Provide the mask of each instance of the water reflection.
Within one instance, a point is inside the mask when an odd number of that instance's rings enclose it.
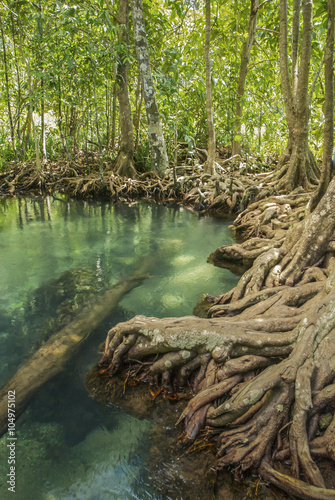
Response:
[[[84,388],[84,375],[97,360],[97,346],[104,340],[107,330],[116,323],[136,314],[161,317],[191,314],[195,304],[204,293],[215,295],[231,288],[238,280],[229,271],[215,268],[205,262],[209,253],[218,246],[233,241],[227,226],[221,219],[201,218],[181,208],[170,209],[151,203],[139,203],[130,207],[124,204],[93,203],[48,197],[44,199],[0,199],[0,246],[1,250],[0,279],[2,290],[0,302],[0,380],[5,383],[31,351],[38,329],[43,323],[46,311],[36,306],[33,318],[27,319],[27,305],[46,282],[55,284],[60,274],[73,269],[88,270],[101,288],[108,288],[135,269],[141,259],[154,251],[160,253],[147,280],[123,299],[118,310],[97,330],[63,374],[52,381],[40,392],[17,423],[18,435],[17,460],[19,465],[16,499],[90,499],[165,498],[148,483],[145,466],[150,446],[149,435],[152,424],[146,420],[137,420],[118,409],[101,405],[89,399]],[[5,438],[0,441],[0,498],[11,498],[5,483],[7,470]],[[179,498],[177,490],[171,498]]]

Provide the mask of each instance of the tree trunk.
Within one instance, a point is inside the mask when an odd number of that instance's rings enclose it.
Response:
[[[128,89],[128,75],[129,65],[128,61],[129,49],[129,0],[119,0],[118,12],[119,30],[119,42],[118,61],[116,78],[117,92],[119,103],[120,140],[120,146],[118,155],[116,161],[115,170],[118,175],[134,178],[136,177],[136,171],[133,163],[134,149],[133,125],[131,108]]]
[[[22,156],[24,159],[27,150],[28,148],[31,131],[32,115],[32,110],[28,107],[26,119],[24,124],[22,128]]]
[[[92,57],[90,57],[92,72],[92,76],[93,92],[94,100],[95,120],[96,134],[98,143],[99,155],[99,169],[100,179],[102,186],[104,183],[104,171],[102,155],[102,145],[99,126],[99,120],[98,107],[96,90],[95,79],[95,70],[93,62]]]
[[[105,320],[116,307],[125,294],[139,285],[147,276],[152,260],[146,259],[141,266],[126,278],[115,285],[112,289],[108,290],[88,312],[82,312],[78,317],[59,332],[51,336],[49,340],[24,364],[0,391],[0,436],[7,431],[8,420],[7,411],[8,411],[7,400],[8,391],[15,391],[15,418],[17,419],[27,406],[35,393],[47,382],[64,369],[66,364],[75,353],[81,344],[101,322]]]
[[[234,290],[214,299],[207,318],[186,317],[157,319],[140,316],[115,326],[107,335],[104,354],[99,364],[111,375],[126,368],[127,373],[136,373],[135,380],[150,381],[177,395],[183,390],[191,397],[178,422],[185,421],[185,438],[194,439],[205,426],[208,433],[219,435],[216,470],[228,466],[244,471],[251,468],[284,490],[301,498],[335,498],[335,490],[331,489],[312,457],[321,457],[335,460],[335,407],[329,404],[335,393],[335,250],[332,239],[335,229],[335,178],[314,212],[287,233],[287,238],[270,248],[265,244],[251,268],[241,278]],[[317,429],[320,415],[325,412],[330,414],[326,430]],[[281,468],[280,461],[290,457],[292,465],[291,476]]]
[[[31,76],[30,63],[29,59],[25,57],[23,49],[22,42],[21,25],[19,25],[19,47],[22,59],[24,63],[26,68],[28,84],[29,100],[29,109],[28,113],[30,116],[30,122],[32,127],[35,146],[35,151],[36,169],[38,176],[41,172],[40,148],[38,136],[34,120],[33,113],[33,88]]]
[[[110,148],[110,142],[111,134],[110,135],[111,126],[110,128],[111,113],[112,95],[109,94],[109,86],[107,82],[106,85],[106,99],[105,106],[106,126],[106,153],[109,154]]]
[[[299,35],[300,13],[300,0],[295,0],[293,11],[292,44],[292,83],[290,78],[288,52],[287,0],[280,0],[280,34],[279,45],[281,80],[289,135],[288,144],[279,164],[280,169],[278,173],[279,189],[292,190],[297,186],[301,186],[307,189],[318,183],[319,170],[308,145],[309,125],[309,113],[308,89],[313,23],[313,0],[303,0],[302,5],[303,24],[302,39],[300,48],[301,54],[299,66]]]
[[[334,70],[334,34],[335,12],[335,0],[328,0],[327,31],[327,36],[324,59],[325,71],[325,93],[324,114],[325,118],[323,148],[322,171],[319,186],[309,205],[309,209],[313,211],[325,193],[330,182],[332,170],[333,143],[334,125],[334,78],[333,74]]]
[[[132,15],[134,32],[134,36],[137,55],[139,72],[141,77],[148,124],[148,128],[149,140],[151,148],[151,160],[152,170],[156,171],[162,177],[168,167],[168,160],[165,142],[163,135],[158,107],[156,100],[154,83],[152,78],[148,45],[144,18],[142,0],[131,0]]]
[[[48,160],[47,159],[46,138],[45,116],[45,106],[44,85],[44,80],[42,75],[41,80],[41,90],[42,94],[41,99],[41,134],[42,152],[42,156],[44,161]]]
[[[237,89],[235,119],[234,130],[234,137],[232,145],[232,156],[237,155],[235,154],[241,155],[240,135],[241,133],[241,123],[243,108],[243,100],[245,89],[245,82],[247,74],[251,48],[252,48],[254,42],[257,23],[257,15],[259,4],[259,0],[251,0],[251,6],[248,27],[248,38],[243,44],[239,76]]]
[[[5,71],[5,77],[6,89],[7,99],[8,115],[9,119],[10,127],[11,140],[14,154],[16,160],[18,159],[15,141],[14,129],[13,122],[11,106],[9,86],[8,68],[7,61],[6,45],[5,40],[2,21],[2,17],[0,13],[0,28],[2,40],[3,50],[4,63]]]
[[[71,162],[71,156],[67,146],[66,139],[64,136],[63,129],[63,124],[62,103],[62,97],[61,82],[60,75],[58,75],[58,117],[57,122],[63,148],[64,152],[66,155],[68,162]]]
[[[113,76],[114,80],[112,94],[112,100],[111,121],[111,150],[113,154],[115,149],[116,131],[116,126],[117,104],[117,93],[116,72],[116,66],[114,63],[113,70]]]
[[[135,139],[135,143],[134,148],[136,154],[136,152],[139,144],[140,136],[141,114],[142,107],[143,101],[143,96],[142,85],[140,77],[140,75],[138,75],[138,79],[136,92],[135,111],[134,121]]]
[[[24,147],[23,142],[21,138],[21,126],[20,122],[21,116],[21,85],[19,69],[18,64],[17,52],[16,48],[15,31],[14,27],[13,12],[10,13],[11,19],[11,28],[13,43],[14,55],[15,67],[16,71],[17,91],[17,111],[15,121],[15,126],[16,126],[18,141],[19,139],[20,149],[19,155],[22,159],[24,156],[24,150],[23,152]]]
[[[210,45],[211,23],[211,0],[206,0],[206,30],[205,53],[206,81],[206,106],[208,129],[208,156],[206,161],[203,167],[205,173],[213,174],[215,170],[215,151],[216,147],[215,136],[215,131],[213,113],[213,109],[211,85],[211,76],[210,53]]]
[[[41,2],[41,0],[39,0],[38,6],[40,15],[37,20],[37,26],[39,34],[39,40],[40,42],[38,51],[39,53],[39,69],[41,76],[40,86],[41,88],[41,135],[42,153],[42,157],[45,163],[47,159],[46,142],[45,116],[45,93],[44,76],[43,59],[42,54],[44,50],[43,43],[43,12]]]

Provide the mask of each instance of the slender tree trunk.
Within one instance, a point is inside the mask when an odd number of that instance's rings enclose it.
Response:
[[[40,16],[37,20],[37,25],[39,33],[40,43],[38,51],[39,51],[39,63],[41,75],[40,88],[41,86],[41,133],[42,155],[44,161],[48,160],[47,159],[46,142],[45,117],[45,94],[43,69],[43,59],[42,55],[44,50],[43,45],[43,12],[41,2],[41,0],[39,0],[39,8]]]
[[[78,127],[78,115],[77,110],[75,105],[71,104],[70,113],[69,130],[69,134],[71,138],[72,148],[72,154],[75,156],[78,149],[78,137],[80,128],[80,124]],[[84,120],[85,111],[83,111],[82,116],[80,121]]]
[[[71,162],[71,156],[67,146],[66,140],[64,136],[63,129],[63,125],[62,104],[61,102],[62,98],[62,92],[60,75],[58,75],[58,119],[57,121],[61,139],[62,143],[63,149],[66,155],[68,161]]]
[[[88,152],[88,138],[90,126],[91,114],[91,108],[89,105],[88,111],[86,125],[85,142],[85,153],[87,156]]]
[[[11,140],[14,154],[16,161],[17,159],[17,152],[15,143],[15,139],[13,122],[11,106],[10,97],[9,83],[8,70],[7,59],[6,46],[4,34],[3,30],[2,17],[0,13],[0,28],[2,40],[3,48],[3,52],[5,71],[5,79],[6,87],[7,101],[8,113],[10,126]]]
[[[111,120],[111,140],[110,138],[111,146],[111,150],[113,154],[115,149],[116,131],[116,121],[117,103],[116,72],[116,66],[114,63],[113,70],[113,76],[114,80],[112,94],[112,99]]]
[[[288,46],[287,5],[287,0],[280,0],[280,33],[279,44],[280,66],[281,83],[287,121],[289,132],[293,131],[294,116],[293,95],[290,79],[288,55]],[[289,145],[288,150],[291,151],[293,146],[291,141],[292,135],[289,138]],[[299,26],[300,12],[295,11],[294,13],[295,17],[298,17],[298,24]]]
[[[109,153],[110,141],[110,115],[111,117],[110,108],[111,107],[110,104],[111,100],[109,94],[108,82],[106,85],[106,105],[105,103],[106,109],[106,152]]]
[[[32,118],[31,122],[33,131],[33,134],[35,146],[35,154],[36,168],[39,173],[41,171],[41,167],[40,150],[38,134],[36,128],[34,120],[33,113],[32,114]],[[32,89],[31,80],[29,83],[29,97],[30,105],[31,109],[33,109],[32,98]]]
[[[88,33],[88,38],[89,54],[92,73],[93,95],[94,99],[95,121],[96,134],[98,143],[99,153],[99,170],[101,183],[104,184],[104,173],[102,155],[102,144],[99,125],[98,105],[97,98],[95,78],[95,72],[96,70],[92,56],[93,47],[92,46],[89,31]]]
[[[293,12],[292,35],[292,85],[293,95],[295,95],[297,91],[298,84],[299,68],[299,42],[300,20],[300,10],[301,0],[293,0]]]
[[[140,136],[140,135],[141,113],[143,101],[143,92],[141,80],[139,75],[138,74],[138,79],[136,93],[135,113],[134,120],[135,140],[134,151],[136,152],[138,147]]]
[[[116,162],[115,169],[118,175],[135,178],[136,172],[133,163],[134,149],[133,122],[130,102],[128,88],[128,75],[129,65],[128,61],[129,45],[129,0],[119,0],[118,12],[119,28],[119,46],[118,61],[116,79],[117,89],[117,93],[119,104],[120,139],[119,152]]]
[[[26,152],[28,148],[31,131],[32,115],[32,110],[28,107],[26,119],[24,124],[22,128],[22,157],[24,158],[26,154]]]
[[[208,129],[208,155],[207,160],[204,165],[204,171],[207,173],[213,174],[215,170],[215,149],[216,145],[215,140],[215,129],[214,124],[213,109],[211,85],[211,76],[210,53],[210,45],[211,23],[211,0],[206,0],[206,29],[205,52],[206,81],[206,106]]]
[[[45,105],[44,86],[44,82],[43,77],[42,75],[41,82],[41,90],[42,94],[41,99],[41,132],[42,152],[42,156],[44,161],[48,160],[47,159],[46,138],[45,117]]]
[[[234,137],[232,145],[232,155],[241,154],[240,136],[241,132],[241,123],[243,108],[243,100],[245,89],[245,85],[251,49],[254,43],[257,23],[257,15],[259,4],[259,0],[251,0],[251,6],[248,27],[248,38],[243,44],[237,89],[235,117],[234,132]]]
[[[309,209],[313,211],[325,193],[331,178],[332,166],[334,123],[334,36],[335,10],[335,0],[328,0],[327,12],[328,10],[327,36],[324,59],[325,69],[325,93],[324,114],[325,118],[323,147],[322,170],[320,182],[318,189],[310,202]]]
[[[36,169],[39,174],[41,172],[41,168],[40,149],[38,136],[36,128],[34,121],[33,112],[33,87],[31,79],[31,75],[30,64],[29,59],[25,57],[22,45],[21,25],[20,24],[19,40],[19,44],[20,52],[26,68],[28,82],[29,102],[29,112],[33,134],[35,146],[35,153]]]
[[[142,0],[131,0],[132,13],[134,32],[135,43],[139,70],[141,77],[148,124],[149,141],[151,146],[151,161],[152,169],[157,172],[162,177],[168,167],[168,160],[165,142],[163,135],[158,107],[156,101],[155,90],[151,72],[149,50],[144,19]]]
[[[10,13],[11,19],[11,26],[13,42],[15,67],[17,79],[17,111],[15,119],[15,127],[17,131],[17,135],[19,142],[20,146],[20,150],[19,154],[22,158],[24,154],[23,151],[23,147],[24,147],[21,136],[21,126],[20,122],[21,114],[21,87],[20,74],[18,64],[17,52],[16,48],[15,31],[14,27],[13,12]]]
[[[91,60],[92,74],[93,92],[94,98],[95,120],[96,131],[99,150],[99,168],[100,178],[103,185],[104,182],[104,173],[102,155],[102,145],[99,127],[98,108],[95,80],[95,67],[94,69],[92,58],[90,58]]]

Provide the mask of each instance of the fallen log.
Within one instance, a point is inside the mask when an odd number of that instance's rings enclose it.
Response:
[[[87,311],[80,313],[78,317],[58,332],[51,336],[47,342],[35,352],[3,387],[0,391],[0,437],[7,431],[8,421],[8,393],[12,394],[15,390],[15,420],[19,417],[28,405],[34,394],[47,382],[63,370],[66,364],[76,351],[81,343],[86,340],[95,328],[107,318],[116,307],[125,294],[141,284],[148,275],[148,271],[152,265],[152,258],[146,258],[140,267],[124,279],[120,281],[112,288],[103,294],[96,304]]]

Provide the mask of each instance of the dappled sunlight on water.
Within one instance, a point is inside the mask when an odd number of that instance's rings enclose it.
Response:
[[[82,347],[76,358],[67,369],[39,392],[17,424],[17,498],[26,500],[85,499],[163,499],[148,482],[145,466],[150,447],[150,422],[129,416],[119,409],[100,404],[89,399],[84,387],[85,374],[98,359],[97,348],[111,326],[136,314],[161,317],[191,314],[196,303],[205,293],[216,295],[228,290],[237,283],[237,276],[206,263],[207,256],[218,246],[233,242],[227,223],[221,219],[198,216],[182,208],[168,208],[151,203],[141,203],[131,206],[48,199],[0,199],[0,279],[2,290],[0,301],[0,380],[2,384],[12,376],[20,365],[43,340],[44,324],[50,327],[48,303],[70,290],[54,290],[60,283],[59,276],[66,271],[86,269],[85,279],[76,284],[74,302],[78,302],[81,293],[99,294],[132,272],[148,255],[153,261],[148,278],[124,297],[119,307]],[[6,436],[0,442],[0,498],[13,498],[6,488],[7,459]],[[41,307],[41,293],[51,287],[53,292]],[[90,284],[89,279],[94,281],[94,293]],[[37,332],[39,322],[42,331]]]

